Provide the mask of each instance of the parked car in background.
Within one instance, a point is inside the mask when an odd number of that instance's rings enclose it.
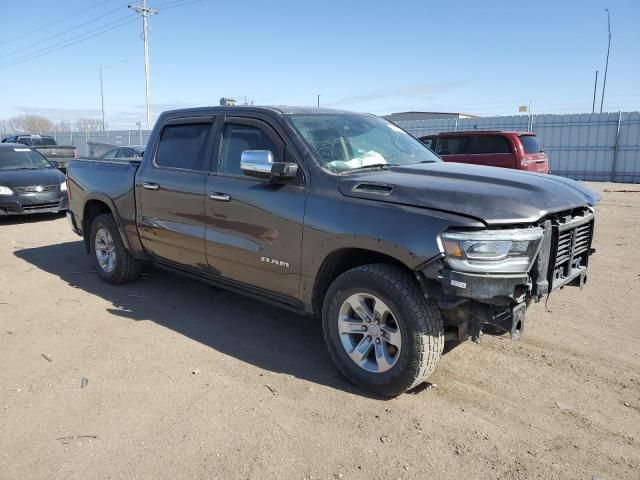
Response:
[[[67,188],[64,175],[57,169],[38,151],[22,144],[5,142],[0,144],[0,216],[49,212],[62,213],[68,209]]]
[[[165,111],[157,120],[141,163],[75,159],[69,165],[70,226],[82,238],[99,276],[108,283],[120,284],[137,279],[144,262],[292,309],[321,317],[328,351],[341,372],[354,383],[382,395],[396,395],[419,384],[433,371],[442,353],[445,340],[478,339],[485,323],[510,333],[514,339],[522,335],[527,305],[567,285],[585,285],[598,194],[572,179],[444,162],[410,134],[378,116],[323,109],[292,107],[244,107],[236,106]]]
[[[435,135],[427,135],[418,139],[434,151],[445,161],[507,168],[542,173],[550,173],[547,156],[535,133],[508,131],[461,131],[457,132],[446,132]]]
[[[115,147],[109,150],[100,156],[99,159],[106,160],[125,160],[140,159],[143,155],[146,145],[132,145],[128,146]]]
[[[437,135],[426,135],[428,136],[423,136],[419,138],[420,141],[431,150],[435,152],[436,145]]]
[[[18,143],[26,145],[33,148],[38,151],[46,158],[57,168],[64,172],[70,160],[77,157],[77,151],[75,146],[64,146],[58,145],[56,141],[52,136],[30,135],[13,135],[2,140],[3,143]]]

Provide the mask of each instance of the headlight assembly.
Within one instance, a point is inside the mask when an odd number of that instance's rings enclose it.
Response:
[[[441,239],[447,262],[452,269],[463,272],[484,273],[526,273],[529,269],[540,248],[543,231],[541,227],[522,229],[446,232],[441,235]]]
[[[67,189],[66,181],[63,181],[60,185],[60,191],[64,192],[68,190]]]
[[[15,193],[8,187],[4,186],[0,186],[0,195],[12,195]]]

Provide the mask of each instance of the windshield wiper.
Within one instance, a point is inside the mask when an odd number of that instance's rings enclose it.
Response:
[[[350,169],[343,172],[341,173],[351,173],[355,171],[358,171],[370,169],[385,169],[389,167],[396,166],[399,164],[379,163],[377,164],[373,164],[359,167]]]
[[[19,170],[36,170],[39,168],[35,167],[16,167],[18,168],[13,168],[8,170],[14,170],[12,171]]]

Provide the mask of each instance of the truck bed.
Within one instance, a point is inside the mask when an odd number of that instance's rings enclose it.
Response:
[[[65,171],[69,162],[76,157],[76,147],[72,146],[66,146],[54,145],[52,146],[35,146],[31,147],[39,152],[60,170]]]
[[[92,160],[74,159],[69,164],[67,169],[70,209],[77,213],[78,227],[82,228],[82,215],[85,204],[93,200],[104,202],[114,209],[117,218],[124,224],[135,223],[136,209],[134,187],[136,171],[140,165],[139,161],[120,162],[116,161],[91,159]]]

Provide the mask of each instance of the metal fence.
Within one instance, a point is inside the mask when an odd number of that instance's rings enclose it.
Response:
[[[73,132],[41,132],[40,135],[49,135],[55,138],[56,142],[61,145],[74,145],[77,149],[77,153],[79,157],[87,157],[89,154],[89,149],[88,142],[99,142],[108,143],[120,146],[129,145],[142,145],[146,144],[150,136],[151,130],[113,130],[109,131]],[[0,137],[3,138],[13,134],[13,132],[4,133],[0,132]]]
[[[615,113],[590,114],[516,116],[458,119],[413,120],[395,122],[416,137],[448,131],[475,130],[495,130],[534,131],[540,139],[550,159],[550,169],[555,174],[579,180],[607,181],[640,183],[640,112],[619,112]]]
[[[535,131],[549,155],[551,171],[555,174],[581,180],[607,181],[640,183],[640,112],[620,112],[614,113],[591,114],[518,116],[398,121],[397,124],[417,137],[448,131],[471,130],[498,130]],[[147,144],[151,131],[143,130],[121,130],[100,132],[41,132],[55,138],[59,144],[75,145],[79,156],[87,156],[89,151],[87,142],[103,142],[118,145],[128,145]],[[3,138],[13,132],[0,133]]]

